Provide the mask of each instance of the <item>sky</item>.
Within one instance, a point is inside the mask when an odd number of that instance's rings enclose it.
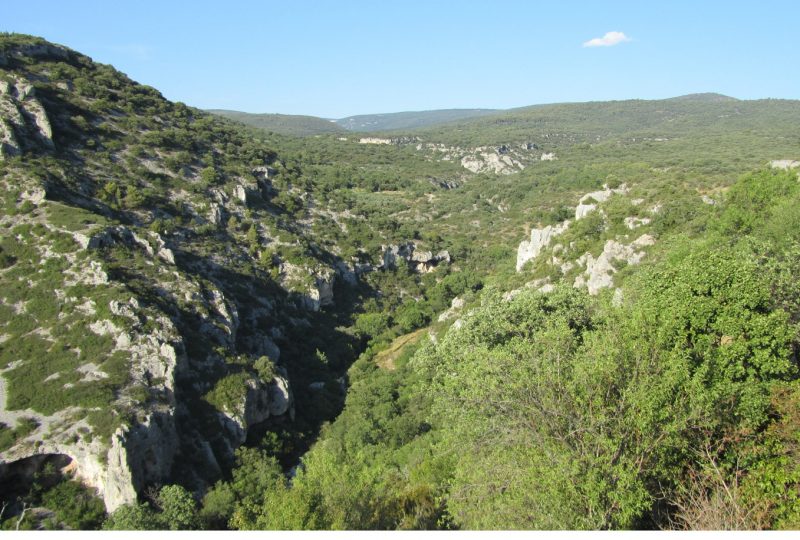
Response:
[[[666,98],[690,93],[716,92],[742,99],[800,98],[799,1],[609,1],[535,0],[519,1],[315,0],[248,1],[116,0],[39,0],[34,10],[29,3],[5,1],[0,9],[0,31],[33,34],[67,46],[120,70],[136,81],[158,88],[166,98],[202,108],[232,109],[255,113],[306,114],[328,118],[374,113],[451,108],[511,108],[543,103]]]

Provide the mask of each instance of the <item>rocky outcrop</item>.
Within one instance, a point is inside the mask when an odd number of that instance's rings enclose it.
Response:
[[[516,270],[519,272],[528,261],[536,258],[542,250],[549,245],[552,239],[566,231],[571,221],[568,220],[556,225],[550,225],[540,229],[533,229],[530,234],[530,239],[520,243],[517,255]]]
[[[451,257],[449,251],[445,250],[440,251],[435,254],[431,251],[418,250],[416,244],[410,242],[405,244],[384,246],[383,261],[380,268],[388,270],[396,268],[401,260],[410,266],[412,270],[418,273],[425,273],[432,272],[441,263],[451,263]]]
[[[634,216],[624,218],[624,224],[629,230],[633,230],[637,228],[642,226],[647,225],[651,222],[651,219],[646,217],[641,218]]]
[[[622,261],[626,264],[638,264],[645,255],[644,248],[652,245],[656,242],[652,236],[644,234],[630,244],[626,245],[614,240],[608,240],[605,244],[602,253],[596,258],[587,252],[575,262],[580,267],[585,265],[586,271],[577,276],[573,286],[577,288],[585,286],[591,295],[597,295],[601,289],[613,286],[613,276],[617,271],[613,263]]]
[[[45,200],[46,196],[46,190],[42,187],[38,186],[24,191],[20,194],[20,199],[23,200],[28,201],[35,205],[39,205]]]
[[[122,505],[136,502],[137,493],[148,485],[162,483],[169,478],[179,443],[173,414],[155,413],[148,416],[143,422],[130,426],[120,427],[112,437],[111,447],[107,456],[107,466],[97,481],[87,483],[96,487],[103,497],[107,511],[111,512]]]
[[[787,170],[796,168],[800,167],[800,161],[787,159],[780,160],[774,160],[769,163],[770,167],[778,169]]]
[[[437,161],[445,161],[458,162],[466,169],[474,173],[487,173],[504,175],[513,174],[522,170],[529,164],[538,159],[550,159],[547,154],[541,154],[538,145],[529,142],[520,144],[502,144],[498,146],[485,146],[470,148],[465,148],[437,143],[422,143],[416,144],[416,150],[429,152]]]
[[[372,137],[363,137],[359,139],[359,144],[377,144],[384,145],[393,144],[398,145],[415,143],[420,141],[419,137],[405,136],[386,138]]]
[[[441,313],[438,317],[438,322],[443,322],[447,320],[456,316],[464,308],[465,304],[464,298],[456,297],[452,299],[450,307],[445,311]]]
[[[415,246],[412,242],[405,244],[385,246],[382,248],[384,249],[381,268],[384,269],[392,269],[396,268],[398,264],[398,260],[404,260],[407,262],[410,258],[414,250]]]
[[[309,295],[312,301],[312,311],[318,311],[323,306],[327,306],[334,303],[334,298],[333,287],[335,280],[335,275],[326,275],[324,276],[316,276],[314,285],[311,289]]]
[[[127,302],[111,301],[108,308],[115,316],[130,320],[131,327],[123,329],[110,320],[100,320],[88,325],[87,330],[100,335],[109,335],[114,341],[116,350],[129,357],[130,385],[147,389],[149,395],[158,397],[147,404],[126,397],[124,389],[119,399],[135,412],[134,418],[120,425],[108,440],[90,435],[95,429],[81,415],[81,409],[69,408],[47,415],[42,415],[32,410],[6,411],[4,400],[0,405],[0,420],[13,425],[15,419],[25,417],[35,419],[39,427],[25,439],[17,442],[0,456],[0,465],[13,469],[16,463],[35,456],[56,454],[67,456],[71,462],[71,471],[85,484],[96,489],[110,512],[123,504],[135,502],[138,492],[146,485],[162,483],[168,480],[179,444],[175,421],[174,381],[184,359],[174,344],[180,337],[168,317],[159,317],[153,331],[143,332],[139,326],[141,305],[134,297]],[[83,382],[108,378],[107,374],[91,362],[76,368],[84,374]]]
[[[219,226],[223,224],[224,222],[225,211],[223,206],[217,203],[211,203],[207,216],[208,221],[214,225]]]
[[[156,257],[167,263],[172,265],[176,264],[174,251],[168,247],[166,242],[158,233],[148,232],[149,240],[144,238],[126,226],[115,226],[106,228],[89,235],[79,232],[72,233],[73,239],[84,249],[93,250],[107,248],[119,244],[132,248],[142,249],[149,257]]]
[[[392,144],[392,140],[387,138],[367,137],[358,139],[360,144],[383,144],[385,145]]]
[[[14,77],[10,79],[0,80],[0,159],[21,154],[24,150],[35,147],[47,149],[53,148],[52,129],[45,109],[35,96],[35,89],[29,81]]]
[[[504,153],[502,154],[495,149],[489,149],[479,148],[472,154],[461,158],[461,165],[467,169],[474,173],[482,173],[487,172],[505,175],[512,174],[524,169],[525,167],[521,162]]]
[[[0,53],[0,65],[6,66],[10,59],[24,57],[57,60],[69,60],[71,55],[78,56],[77,54],[61,46],[42,42],[44,43],[16,44]]]
[[[613,194],[625,194],[629,190],[624,184],[618,188],[612,189],[605,185],[603,186],[603,190],[587,193],[580,199],[575,211],[575,219],[578,220],[583,218],[597,208],[597,204],[604,202],[610,198]]]
[[[266,382],[254,376],[249,378],[245,382],[245,391],[241,400],[229,408],[225,408],[219,413],[225,427],[231,437],[239,444],[244,443],[249,428],[265,421],[270,418],[287,414],[292,414],[292,400],[288,379],[283,375],[278,375],[273,380]]]

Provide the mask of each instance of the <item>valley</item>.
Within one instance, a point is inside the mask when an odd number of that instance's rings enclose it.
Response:
[[[719,94],[693,94],[670,99],[551,104],[506,110],[462,109],[350,117],[334,122],[316,117],[208,111],[165,99],[159,91],[69,48],[23,34],[1,34],[0,43],[0,477],[3,529],[621,529],[791,529],[800,526],[799,292],[800,100],[739,100]]]

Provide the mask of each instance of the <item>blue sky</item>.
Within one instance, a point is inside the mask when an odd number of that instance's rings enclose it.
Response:
[[[543,103],[639,98],[656,99],[697,92],[719,92],[739,98],[800,98],[800,1],[659,1],[579,2],[563,0],[533,1],[359,1],[297,0],[267,1],[65,1],[39,0],[35,9],[25,2],[5,2],[0,13],[0,30],[38,35],[88,54],[96,61],[112,64],[135,80],[158,88],[167,98],[198,107],[313,115],[334,118],[357,114],[445,108],[506,108]],[[583,44],[613,31],[625,34],[616,45],[589,47]]]

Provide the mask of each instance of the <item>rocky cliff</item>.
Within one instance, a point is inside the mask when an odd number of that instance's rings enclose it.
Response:
[[[157,92],[73,51],[25,36],[4,36],[0,49],[0,174],[1,193],[0,292],[0,429],[11,436],[0,450],[0,476],[30,469],[39,456],[63,456],[76,476],[99,491],[109,511],[132,501],[148,486],[177,482],[198,490],[217,479],[253,427],[274,422],[291,425],[296,410],[292,379],[303,376],[316,345],[302,338],[316,312],[335,303],[335,291],[359,286],[349,263],[318,247],[306,227],[281,204],[301,205],[308,194],[288,183],[278,190],[271,181],[285,166],[271,149],[232,126],[186,106],[165,101]],[[341,374],[326,366],[313,372],[316,380],[336,380]],[[321,338],[336,332],[333,323],[319,323]],[[291,282],[289,275],[301,276],[300,283]]]

